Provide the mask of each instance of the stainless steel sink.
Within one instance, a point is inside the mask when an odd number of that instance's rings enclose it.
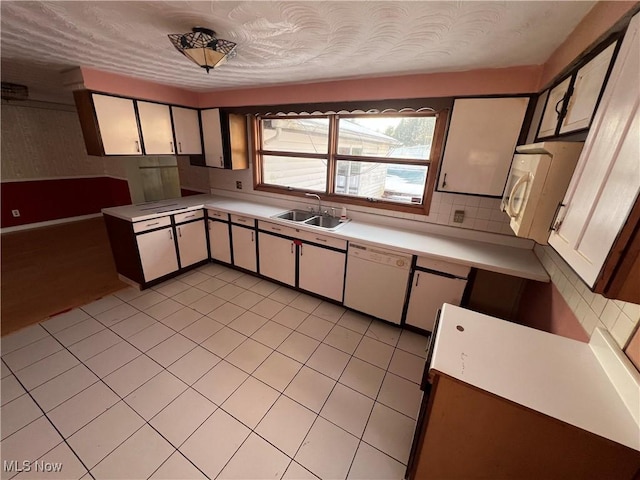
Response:
[[[306,224],[328,229],[334,228],[341,224],[340,219],[338,218],[327,216],[316,216],[304,222]]]
[[[286,212],[272,216],[272,218],[280,219],[300,224],[328,230],[334,230],[341,226],[344,222],[340,222],[340,219],[326,215],[320,215],[308,211],[300,210],[291,210]]]
[[[298,222],[303,222],[312,218],[315,217],[315,214],[307,211],[301,210],[292,210],[275,216],[275,218],[278,218],[291,221]]]

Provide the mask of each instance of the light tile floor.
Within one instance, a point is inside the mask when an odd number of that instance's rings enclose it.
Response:
[[[38,461],[49,469],[62,462],[61,472],[28,472],[2,471],[2,479],[16,478],[227,479],[403,479],[421,397],[418,384],[423,367],[426,338],[258,278],[212,264],[142,292],[130,288],[2,338],[2,461]]]

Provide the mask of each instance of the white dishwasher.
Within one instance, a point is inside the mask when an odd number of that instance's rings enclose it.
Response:
[[[349,243],[345,284],[344,305],[353,309],[393,323],[400,324],[407,291],[412,257],[408,254],[384,249],[374,246],[362,244]]]

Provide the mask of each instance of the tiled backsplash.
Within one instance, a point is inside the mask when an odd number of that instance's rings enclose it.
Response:
[[[350,212],[358,212],[421,222],[513,236],[513,233],[509,226],[509,217],[499,209],[501,199],[448,193],[434,192],[429,215],[422,215],[411,213],[397,212],[353,205],[345,205]],[[296,200],[296,197],[253,191],[253,183],[252,166],[248,169],[234,171],[209,168],[209,187],[215,190],[224,190],[242,194],[247,196],[247,200],[255,200],[262,197]],[[182,185],[198,190],[202,190],[203,173],[204,167],[193,167],[179,161],[179,165]],[[464,210],[464,221],[460,224],[453,221],[455,210]],[[333,202],[326,202],[326,206],[339,208],[343,205]],[[241,181],[243,185],[242,191],[236,190],[236,181]]]
[[[620,347],[624,348],[640,320],[640,306],[632,303],[608,299],[598,294],[594,294],[561,257],[549,246],[536,245],[534,251],[546,269],[555,285],[580,323],[590,336],[598,325],[609,331]]]

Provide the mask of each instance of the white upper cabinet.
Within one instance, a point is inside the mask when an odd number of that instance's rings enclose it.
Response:
[[[640,90],[638,80],[640,76],[640,41],[638,34],[640,15],[636,15],[629,26],[588,135],[582,152],[549,241],[554,248],[589,286],[593,286],[597,280],[614,241],[626,221],[640,190],[640,123],[639,116]]]
[[[571,83],[571,77],[568,77],[549,92],[546,105],[540,126],[538,135],[538,139],[555,135],[559,119],[561,115],[563,104]]]
[[[102,144],[105,155],[141,155],[142,153],[138,128],[134,106],[134,101],[130,99],[98,94],[93,94],[92,98],[99,129]],[[88,154],[98,154],[92,150],[88,147]]]
[[[173,133],[170,112],[170,107],[167,105],[149,102],[137,101],[137,105],[144,144],[145,154],[152,155],[175,154],[173,139]]]
[[[578,130],[589,127],[590,122],[603,86],[606,75],[615,49],[616,43],[614,42],[578,71],[576,75],[573,87],[573,92],[569,100],[568,107],[559,132],[561,134]]]
[[[205,153],[205,160],[206,166],[218,168],[224,168],[224,152],[221,127],[222,128],[219,109],[209,109],[201,111]]]
[[[446,192],[474,194],[490,196],[502,196],[512,159],[529,101],[529,97],[511,97],[507,98],[455,99],[437,190]]]
[[[177,154],[192,155],[202,154],[202,147],[198,111],[194,109],[171,106],[176,142],[175,148]]]

